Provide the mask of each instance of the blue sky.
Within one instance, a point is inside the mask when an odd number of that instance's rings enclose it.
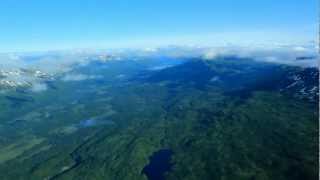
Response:
[[[28,51],[83,48],[138,47],[159,46],[173,44],[182,45],[186,44],[207,45],[214,45],[228,43],[238,44],[253,43],[283,43],[300,44],[307,43],[317,38],[318,8],[319,6],[317,0],[208,0],[75,0],[30,0],[26,1],[16,0],[0,0],[0,52],[19,51]]]

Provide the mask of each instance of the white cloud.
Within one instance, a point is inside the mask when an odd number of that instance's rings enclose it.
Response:
[[[300,46],[295,46],[297,47],[293,47],[294,52],[295,51],[302,52],[307,51],[307,48]]]
[[[204,52],[203,58],[207,60],[213,59],[217,57],[218,55],[218,53],[216,51],[212,50],[210,51],[209,51],[205,53]]]
[[[68,51],[51,52],[34,54],[22,54],[16,53],[0,54],[0,70],[14,72],[23,69],[30,69],[36,71],[40,71],[51,76],[60,75],[64,75],[61,79],[64,81],[80,81],[90,79],[100,78],[99,76],[95,76],[82,74],[70,73],[75,67],[81,66],[85,66],[93,60],[99,59],[103,62],[113,60],[130,59],[135,60],[147,57],[151,59],[152,57],[189,58],[203,58],[207,60],[212,60],[220,56],[235,56],[248,58],[252,58],[259,61],[265,61],[269,62],[300,66],[318,66],[319,56],[317,52],[319,47],[316,42],[311,42],[304,45],[298,44],[291,45],[282,43],[256,44],[248,44],[240,46],[229,44],[214,47],[212,46],[208,47],[195,45],[176,46],[156,47],[137,49],[122,49],[106,51]],[[41,79],[33,75],[19,75],[10,74],[1,80],[19,83],[29,83],[31,86],[38,83],[41,83]],[[315,57],[313,58],[301,58],[297,60],[298,57]],[[159,69],[163,67],[157,67],[154,69]]]
[[[126,75],[124,74],[120,74],[115,77],[119,79],[126,77]]]
[[[67,74],[61,79],[64,81],[81,81],[85,80],[94,79],[100,78],[100,76],[89,75],[81,74],[76,74],[72,73],[74,74]]]
[[[278,44],[274,46],[255,45],[253,46],[228,46],[224,47],[208,48],[203,51],[203,58],[208,60],[212,60],[219,56],[236,56],[246,58],[252,58],[259,61],[263,61],[275,63],[307,67],[311,66],[314,67],[318,65],[319,57],[317,50],[314,46],[294,46],[282,44]],[[301,60],[296,60],[301,57],[311,57],[313,58],[308,58]]]
[[[156,66],[149,68],[149,70],[154,71],[162,70],[168,68],[172,67],[174,65],[158,65],[160,66]]]
[[[34,92],[39,92],[46,91],[48,88],[46,84],[42,83],[34,83],[31,88],[31,91]]]

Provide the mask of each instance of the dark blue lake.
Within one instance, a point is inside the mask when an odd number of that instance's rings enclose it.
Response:
[[[158,151],[153,153],[154,154],[150,157],[150,161],[149,164],[145,166],[142,172],[144,174],[147,176],[148,180],[165,180],[165,173],[170,171],[172,167],[173,164],[169,161],[171,161],[171,157],[173,153],[170,149],[162,149]]]

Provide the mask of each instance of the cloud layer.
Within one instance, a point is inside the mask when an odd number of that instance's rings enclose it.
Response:
[[[39,92],[46,91],[48,88],[46,84],[42,83],[34,83],[31,88],[30,90],[33,92]]]
[[[30,88],[32,92],[40,92],[48,89],[43,81],[60,74],[63,81],[80,81],[99,78],[98,76],[73,73],[74,67],[84,66],[93,61],[99,61],[103,63],[109,61],[116,60],[129,59],[134,60],[163,57],[176,58],[202,58],[208,60],[214,60],[218,57],[223,56],[234,56],[250,58],[260,61],[306,67],[317,67],[319,60],[319,56],[317,52],[319,47],[314,43],[310,43],[305,45],[293,45],[281,44],[267,45],[236,46],[231,44],[217,47],[206,47],[187,45],[189,46],[173,46],[138,49],[98,50],[92,51],[82,50],[39,53],[26,54],[16,53],[0,54],[0,83],[14,83],[23,85],[27,84]]]
[[[62,78],[63,81],[80,81],[94,79],[100,78],[100,76],[90,75],[82,74],[70,73],[72,74],[67,74],[64,76]]]
[[[249,47],[241,47],[231,46],[227,47],[209,48],[203,52],[203,59],[213,59],[219,56],[235,56],[254,59],[260,61],[283,64],[306,67],[314,67],[318,66],[319,56],[317,52],[317,48],[313,46],[298,46],[280,45],[276,45],[271,47],[259,46],[253,47],[247,46]]]

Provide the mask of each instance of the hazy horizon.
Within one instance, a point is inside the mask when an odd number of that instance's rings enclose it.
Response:
[[[221,2],[206,0],[197,1],[189,0],[184,2],[167,0],[159,2],[151,2],[144,0],[134,1],[102,1],[98,0],[89,2],[83,1],[39,1],[35,0],[20,2],[5,0],[1,2],[0,10],[1,14],[0,19],[1,32],[0,37],[1,43],[0,52],[46,51],[51,50],[78,49],[129,48],[154,47],[156,46],[177,45],[216,46],[231,44],[240,46],[254,44],[296,44],[303,45],[311,42],[316,43],[318,34],[317,29],[319,19],[316,11],[318,4],[316,0],[305,1],[295,0],[286,0],[275,3],[267,0],[256,1],[248,0],[237,2],[228,0]]]

